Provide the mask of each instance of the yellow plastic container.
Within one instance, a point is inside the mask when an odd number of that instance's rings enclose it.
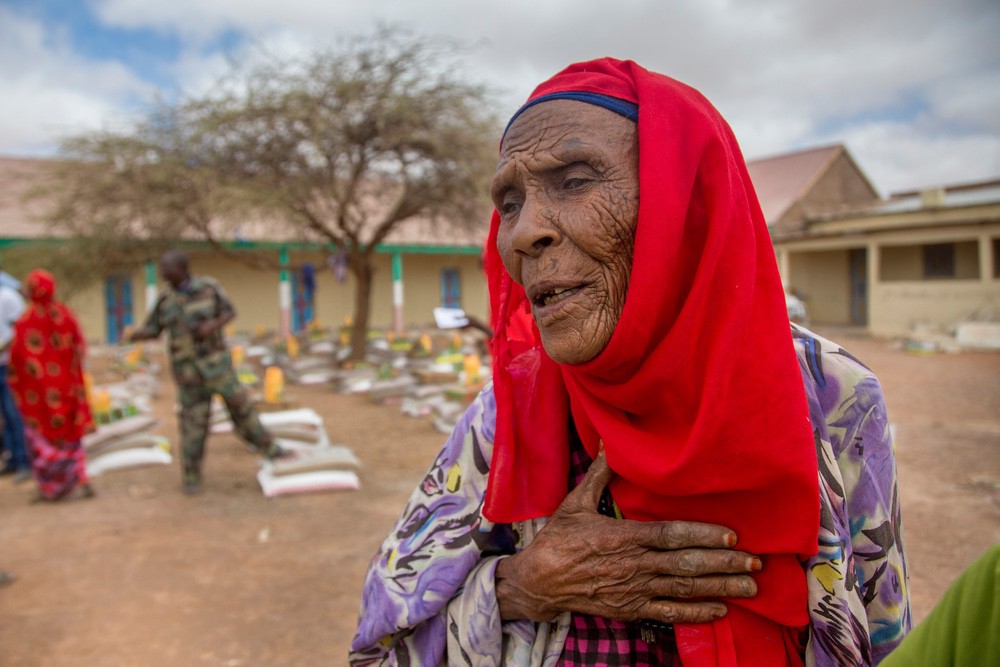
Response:
[[[289,357],[293,359],[297,358],[299,354],[300,348],[300,344],[295,336],[287,336],[286,346],[287,352]]]
[[[481,363],[479,355],[474,354],[470,354],[464,356],[464,368],[466,385],[470,386],[478,384],[481,379]]]
[[[125,360],[128,368],[132,369],[137,368],[143,355],[143,348],[141,344],[136,344],[125,354]]]
[[[280,403],[283,399],[284,379],[282,369],[276,366],[271,366],[266,369],[264,377],[263,394],[265,403]]]
[[[111,400],[109,392],[105,389],[98,389],[93,392],[93,399],[92,408],[93,412],[100,413],[110,412],[111,406]]]

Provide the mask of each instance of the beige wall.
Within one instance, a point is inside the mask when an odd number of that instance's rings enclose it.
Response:
[[[929,324],[947,330],[985,305],[1000,298],[1000,281],[941,280],[937,281],[901,281],[889,283],[881,283],[870,290],[871,305],[869,331],[874,335],[887,337],[907,335],[917,324]]]
[[[881,281],[924,280],[923,248],[925,244],[901,246],[889,245],[881,247],[880,276]],[[977,280],[980,274],[979,255],[979,248],[976,241],[962,241],[955,244],[955,279],[963,280]]]
[[[977,241],[956,242],[955,257],[955,267],[956,273],[955,278],[961,280],[977,280],[980,276],[979,247]],[[985,269],[989,272],[989,266]]]
[[[279,280],[278,271],[252,268],[242,262],[216,253],[208,252],[196,253],[192,251],[189,255],[191,272],[196,275],[207,275],[216,279],[236,308],[237,317],[233,324],[236,330],[253,330],[258,324],[275,331],[279,325],[278,312]],[[278,255],[276,251],[260,251],[260,255],[277,265]]]
[[[1000,300],[1000,278],[996,277],[995,268],[1000,258],[994,257],[994,239],[1000,238],[1000,222],[982,224],[954,225],[888,231],[870,234],[853,233],[778,243],[777,249],[788,274],[784,277],[791,288],[805,293],[811,321],[823,324],[849,324],[850,290],[848,252],[851,247],[868,247],[871,262],[871,248],[877,249],[878,280],[868,283],[869,333],[880,336],[907,335],[916,324],[930,324],[947,330],[985,306]],[[922,244],[956,243],[956,278],[923,279]]]
[[[86,289],[77,292],[65,302],[76,314],[88,343],[95,344],[105,342],[107,337],[105,313],[105,306],[104,285],[103,281],[97,282]]]
[[[850,322],[850,304],[849,300],[850,288],[848,250],[827,250],[823,251],[801,252],[791,253],[788,260],[789,274],[786,278],[787,286],[796,293],[804,296],[810,322],[820,324],[846,324]]]
[[[880,281],[921,280],[923,275],[922,246],[908,245],[906,246],[889,246],[881,248],[880,255]]]
[[[460,275],[462,305],[470,314],[488,321],[488,299],[486,286],[478,255],[459,254],[447,255],[413,253],[402,255],[404,291],[404,321],[406,325],[423,326],[433,322],[432,308],[440,305],[440,275],[443,268],[458,268]],[[253,331],[259,324],[270,331],[279,328],[279,275],[277,270],[258,269],[220,254],[207,252],[189,252],[192,273],[212,276],[219,282],[237,309],[236,330]],[[351,274],[343,285],[337,282],[333,273],[325,264],[325,252],[291,252],[288,263],[294,267],[310,261],[316,268],[315,316],[325,326],[340,326],[353,311],[355,280]],[[78,314],[86,336],[93,344],[107,341],[104,282],[98,281],[74,297],[69,304]],[[371,327],[389,328],[393,321],[392,259],[390,254],[379,253],[375,259],[375,276],[372,294]],[[147,307],[145,300],[145,267],[139,267],[131,273],[133,292],[133,321],[138,325],[144,320]],[[278,264],[278,251],[260,251],[262,255]]]
[[[440,286],[442,270],[446,268],[458,268],[461,293],[461,306],[469,313],[483,320],[487,319],[487,290],[478,255],[453,255],[447,256],[412,254],[403,257],[404,307],[404,320],[409,324],[423,325],[433,323],[433,308],[441,305]],[[391,323],[391,284],[387,293],[390,307],[384,325]],[[391,280],[391,265],[387,275]]]

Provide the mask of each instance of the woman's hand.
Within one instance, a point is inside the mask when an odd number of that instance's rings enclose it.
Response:
[[[730,548],[736,544],[736,534],[722,526],[684,521],[646,522],[613,519],[599,514],[596,508],[604,488],[613,477],[602,450],[581,482],[566,498],[532,543],[521,553],[499,560],[495,576],[500,615],[505,619],[526,619],[547,622],[566,610],[628,621],[647,619],[666,623],[710,621],[726,615],[726,606],[716,598],[756,596],[756,583],[747,573],[762,569],[759,558]]]

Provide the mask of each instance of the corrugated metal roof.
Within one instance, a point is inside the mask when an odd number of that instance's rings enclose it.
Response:
[[[982,182],[957,185],[895,194],[888,199],[878,201],[849,210],[810,217],[810,223],[876,216],[960,208],[983,205],[994,205],[1000,203],[1000,181],[991,180]]]
[[[938,208],[952,208],[996,203],[1000,201],[1000,182],[990,181],[979,185],[950,188],[942,188],[943,200]],[[873,212],[888,213],[907,212],[920,210],[928,207],[923,194],[918,192],[901,195],[896,195],[884,202],[880,203],[873,207]]]

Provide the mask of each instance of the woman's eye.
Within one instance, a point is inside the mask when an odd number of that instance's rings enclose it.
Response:
[[[563,188],[569,190],[576,189],[582,187],[588,183],[589,179],[578,177],[572,177],[574,178],[569,178],[563,181]]]
[[[503,202],[500,208],[500,213],[505,216],[515,213],[519,210],[520,204],[516,202],[510,201],[508,202]]]
[[[497,209],[502,216],[506,216],[517,213],[520,209],[521,203],[521,198],[516,192],[508,191],[500,198],[500,205]]]

